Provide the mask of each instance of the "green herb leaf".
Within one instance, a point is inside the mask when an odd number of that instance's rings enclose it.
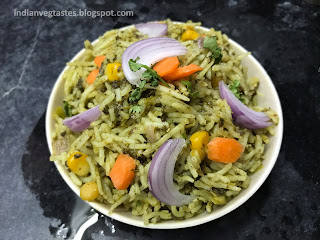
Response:
[[[145,87],[146,81],[142,81],[139,86],[139,90],[140,88],[141,90]]]
[[[230,84],[229,88],[234,95],[242,102],[244,102],[244,100],[245,99],[241,98],[241,94],[239,89],[240,85],[240,81],[239,80],[235,80]]]
[[[163,83],[165,86],[169,87],[169,85],[157,74],[158,73],[146,65],[138,63],[136,62],[141,58],[137,57],[135,60],[131,59],[129,61],[129,66],[131,70],[135,72],[141,69],[142,67],[146,69],[146,70],[142,75],[143,78],[149,80],[150,80],[152,86],[154,87],[158,86],[159,82],[159,81]],[[157,81],[158,83],[156,83]]]
[[[63,107],[65,114],[67,117],[71,117],[72,115],[72,109],[70,105],[69,105],[67,101],[63,101]]]
[[[181,81],[182,84],[185,85],[187,89],[190,94],[188,95],[192,98],[193,98],[197,97],[199,93],[198,91],[196,92],[192,92],[192,85],[191,81]]]
[[[159,85],[159,81],[160,81],[165,85],[168,87],[170,86],[158,75],[156,71],[155,71],[149,67],[143,64],[137,63],[137,61],[141,58],[137,57],[135,60],[131,59],[130,59],[128,63],[131,70],[135,72],[141,69],[141,68],[145,68],[147,70],[142,74],[142,78],[145,79],[140,83],[139,87],[132,91],[130,95],[129,100],[131,102],[138,101],[141,97],[141,95],[146,83],[146,80],[150,80],[151,86],[156,87]],[[141,106],[137,105],[133,106],[129,109],[129,113],[134,113],[132,114],[139,113],[141,110]]]
[[[182,136],[184,139],[187,139],[187,134],[185,133],[183,133]]]
[[[131,59],[130,59],[128,64],[129,64],[130,69],[135,72],[141,69],[142,65],[142,64],[136,62],[141,58],[137,57],[135,60]]]
[[[188,91],[191,92],[192,84],[190,81],[181,81],[182,84],[185,85]]]
[[[145,71],[142,75],[143,78],[150,80],[151,84],[151,86],[156,87],[159,85],[159,81],[156,75],[154,75],[154,73],[150,71]]]
[[[206,36],[203,43],[203,47],[208,49],[212,52],[213,56],[215,59],[215,64],[219,63],[221,60],[223,55],[221,53],[221,49],[218,45],[217,42],[216,37],[208,37]]]
[[[136,100],[139,100],[141,96],[141,93],[139,88],[136,89],[132,92],[131,93],[129,99],[130,102],[132,102]]]
[[[142,75],[142,77],[146,79],[150,79],[154,77],[153,76],[151,72],[149,71],[145,71]]]
[[[157,87],[159,85],[159,81],[155,80],[157,79],[152,78],[151,81],[151,86],[153,87]]]
[[[139,87],[138,87],[133,91],[132,91],[130,95],[129,100],[131,102],[138,100],[141,98],[141,94],[144,87],[145,87],[146,81],[144,80],[140,83]]]
[[[197,97],[199,94],[198,90],[197,92],[194,92],[190,93],[190,97],[193,98]]]
[[[240,85],[240,84],[239,80],[235,80],[231,83],[233,84],[230,84],[229,88],[234,95],[239,99],[240,99],[240,93],[238,92],[238,88]]]
[[[141,111],[141,106],[137,105],[133,105],[135,106],[131,106],[130,110],[129,108],[129,113],[132,114],[140,113]]]

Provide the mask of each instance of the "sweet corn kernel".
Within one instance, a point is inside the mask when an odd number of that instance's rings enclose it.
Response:
[[[67,161],[67,164],[70,170],[79,176],[83,177],[87,175],[90,171],[90,167],[88,162],[86,161],[87,155],[83,153],[79,152],[76,152],[70,156]]]
[[[80,191],[80,195],[81,199],[85,200],[86,201],[94,201],[99,195],[98,187],[96,182],[88,182],[81,186]]]
[[[196,32],[192,30],[189,29],[185,31],[182,35],[181,39],[182,41],[193,40],[197,39],[199,36],[200,35]]]
[[[105,74],[107,75],[109,81],[112,81],[119,80],[119,77],[118,72],[119,74],[119,69],[121,66],[121,64],[119,63],[111,63],[107,64],[107,66],[105,70]]]
[[[202,161],[206,155],[205,150],[205,148],[209,141],[209,136],[208,132],[204,131],[199,131],[195,133],[190,137],[191,144],[190,146],[192,150],[197,150],[201,159]]]

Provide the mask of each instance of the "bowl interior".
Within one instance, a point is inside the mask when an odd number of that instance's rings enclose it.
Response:
[[[120,209],[109,215],[109,208],[111,207],[104,204],[93,202],[88,202],[91,206],[100,212],[117,220],[131,225],[145,228],[164,229],[173,229],[190,227],[205,223],[218,218],[230,212],[238,207],[251,197],[258,189],[266,179],[273,167],[277,159],[279,153],[282,140],[283,130],[283,121],[281,105],[277,92],[270,78],[264,69],[252,55],[250,55],[242,60],[242,64],[248,68],[248,77],[258,77],[260,81],[258,90],[264,95],[258,98],[259,105],[266,107],[270,107],[278,113],[279,117],[279,123],[276,127],[276,134],[270,137],[270,143],[266,145],[265,152],[265,159],[263,162],[264,167],[259,171],[251,176],[252,180],[248,188],[241,191],[239,195],[223,206],[210,213],[204,213],[190,219],[182,220],[171,220],[156,224],[144,225],[143,220],[139,217],[133,216],[130,212]],[[62,77],[63,73],[68,67],[65,67],[56,82],[50,96],[46,114],[46,131],[47,143],[52,154],[52,145],[51,132],[54,132],[55,124],[54,119],[52,118],[54,110],[60,105],[64,96],[63,88],[64,84]],[[58,163],[55,163],[58,170],[65,181],[74,192],[79,196],[80,191],[79,187],[72,182],[66,169]],[[248,52],[237,43],[230,39],[230,44],[238,54]],[[79,59],[85,54],[83,49],[71,60]],[[209,30],[204,27],[199,27],[204,30]],[[93,44],[98,41],[96,40]]]

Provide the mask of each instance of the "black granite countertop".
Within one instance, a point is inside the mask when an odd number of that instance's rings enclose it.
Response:
[[[0,164],[1,168],[0,181],[0,222],[1,230],[0,239],[61,239],[72,236],[79,225],[90,213],[90,208],[70,190],[57,171],[53,163],[49,162],[49,155],[45,135],[45,112],[50,92],[58,76],[67,62],[82,48],[84,39],[94,40],[107,30],[135,23],[169,18],[180,21],[191,19],[195,21],[202,21],[204,26],[220,29],[249,50],[262,64],[270,75],[278,91],[283,109],[285,129],[281,152],[273,171],[257,193],[238,209],[219,219],[193,228],[174,230],[152,230],[133,227],[106,217],[87,230],[83,239],[249,239],[320,239],[320,127],[320,7],[301,0],[246,0],[176,1],[170,0],[156,1],[152,0],[130,1],[77,0],[62,1],[1,0],[0,63]],[[26,9],[33,10],[133,10],[134,17],[106,17],[102,18],[82,17],[14,17],[14,9],[22,11]]]

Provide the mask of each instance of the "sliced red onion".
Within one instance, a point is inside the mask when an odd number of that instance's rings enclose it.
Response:
[[[246,128],[253,129],[258,129],[267,127],[273,124],[270,122],[256,121],[250,120],[247,116],[243,115],[238,115],[240,116],[235,117],[234,123],[239,126]]]
[[[138,63],[141,63],[150,67],[150,66],[163,59],[169,57],[184,55],[187,53],[186,47],[182,45],[176,40],[172,38],[148,38],[134,43],[125,50],[122,57],[122,66],[123,72],[126,78],[130,83],[138,86],[142,82],[140,80],[145,69],[141,69],[135,72],[131,71],[128,63],[130,59],[134,60],[139,57]]]
[[[168,28],[167,24],[161,23],[145,23],[143,24],[136,24],[135,26],[137,30],[144,34],[147,34],[149,38],[154,37],[162,37],[166,35],[167,34],[167,30]]]
[[[219,87],[220,95],[222,99],[227,99],[228,104],[233,106],[232,110],[234,114],[239,115],[243,114],[243,112],[246,112],[246,115],[248,115],[255,119],[263,121],[266,121],[271,120],[264,114],[266,113],[258,112],[257,112],[249,108],[245,105],[231,92],[226,84],[222,81],[219,82]]]
[[[170,139],[163,144],[158,150],[152,160],[148,175],[148,181],[149,189],[153,196],[158,200],[168,205],[175,206],[181,206],[190,203],[196,197],[189,195],[185,195],[179,192],[173,181],[173,176],[175,164],[178,156],[185,144],[185,139]]]
[[[80,132],[86,129],[90,126],[91,122],[93,122],[98,119],[98,118],[102,112],[99,109],[99,105],[98,105],[86,111],[69,118],[67,118],[63,120],[63,124],[67,126],[71,131],[76,132]]]
[[[272,123],[267,121],[271,120],[270,119],[265,113],[261,112],[257,112],[249,108],[240,101],[231,91],[226,84],[222,81],[220,81],[219,84],[220,97],[226,100],[231,109],[233,113],[233,115],[234,123],[239,126],[250,129],[257,129],[264,128],[271,125]]]

